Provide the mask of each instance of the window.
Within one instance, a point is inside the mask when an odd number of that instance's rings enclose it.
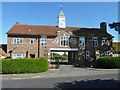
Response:
[[[107,38],[103,37],[102,40],[102,44],[107,44]]]
[[[102,56],[102,51],[99,52],[100,56],[101,58]]]
[[[85,45],[85,38],[84,37],[80,37],[79,40],[79,46],[84,47]]]
[[[25,58],[25,54],[12,54],[12,58],[14,59],[19,58]]]
[[[47,36],[41,36],[41,45],[46,46],[47,44]]]
[[[89,59],[90,57],[90,51],[86,51],[86,59]]]
[[[61,40],[60,38],[61,42],[60,44],[62,45],[60,46],[68,46],[69,44],[69,40],[68,36],[61,36]]]
[[[92,46],[97,47],[98,47],[98,38],[97,37],[93,37],[92,40]]]
[[[13,44],[23,44],[23,39],[19,38],[14,38],[13,40]]]
[[[30,44],[34,44],[34,39],[30,39]]]
[[[110,56],[110,52],[109,51],[105,51],[105,56]]]

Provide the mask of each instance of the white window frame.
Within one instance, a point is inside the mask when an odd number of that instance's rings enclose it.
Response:
[[[30,43],[30,44],[34,44],[34,40],[35,39],[30,39]],[[31,43],[32,40],[33,40],[33,43]]]
[[[47,36],[41,36],[41,45],[43,46],[47,46]],[[43,39],[43,40],[42,41],[42,39]]]
[[[105,51],[105,56],[110,56],[110,51]]]
[[[12,58],[14,59],[19,58],[25,58],[25,54],[12,54]]]
[[[90,57],[90,51],[86,51],[86,59],[89,59]]]
[[[102,39],[102,44],[107,44],[107,39],[108,38],[104,37]],[[105,41],[106,38],[106,43]]]
[[[69,46],[69,36],[65,36],[65,33],[64,36],[60,36],[60,46],[64,47]],[[68,38],[68,45],[66,45],[66,41],[67,41],[66,39],[66,37]],[[65,39],[65,46],[63,42],[63,45],[61,45],[61,41],[63,41],[64,42]],[[61,40],[61,37],[63,37],[63,40]],[[64,37],[65,37],[65,38]]]
[[[92,45],[93,47],[98,47],[98,39],[97,37],[93,37],[92,40]],[[95,42],[97,42],[97,46],[96,44]],[[94,45],[93,43],[94,40]],[[96,38],[97,40],[95,40]],[[95,45],[96,45],[96,46],[95,46]]]
[[[80,47],[85,47],[85,37],[79,37],[79,45]],[[82,42],[80,43],[80,41]],[[82,43],[82,44],[81,44]],[[84,45],[83,45],[84,44]]]
[[[13,44],[23,44],[23,39],[22,38],[13,38]],[[14,42],[14,40],[16,40],[16,43]],[[22,43],[19,42],[22,40]],[[18,41],[17,41],[18,40]],[[18,43],[17,43],[18,42]]]

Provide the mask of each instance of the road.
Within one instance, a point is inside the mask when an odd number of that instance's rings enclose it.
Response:
[[[75,68],[70,67],[72,66],[61,66],[59,72],[55,74],[46,76],[40,78],[32,79],[16,80],[3,80],[2,83],[2,88],[118,88],[118,74],[116,70],[90,70]]]

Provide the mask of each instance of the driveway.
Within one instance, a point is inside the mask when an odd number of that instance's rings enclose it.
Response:
[[[73,65],[60,65],[59,70],[59,72],[54,74],[49,74],[51,75],[44,76],[44,78],[59,77],[66,77],[79,76],[83,76],[98,75],[113,74],[119,75],[118,74],[118,69],[103,69],[89,68],[81,68],[73,67]]]

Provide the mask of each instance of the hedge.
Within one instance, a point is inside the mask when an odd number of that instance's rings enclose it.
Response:
[[[26,73],[38,73],[48,71],[49,65],[47,59],[41,58],[24,58],[22,59],[4,59],[0,60],[1,62],[2,60],[2,72],[0,73],[7,74],[11,74]]]
[[[100,68],[120,68],[120,56],[118,57],[106,56],[107,57],[102,57],[97,60],[97,67]]]

